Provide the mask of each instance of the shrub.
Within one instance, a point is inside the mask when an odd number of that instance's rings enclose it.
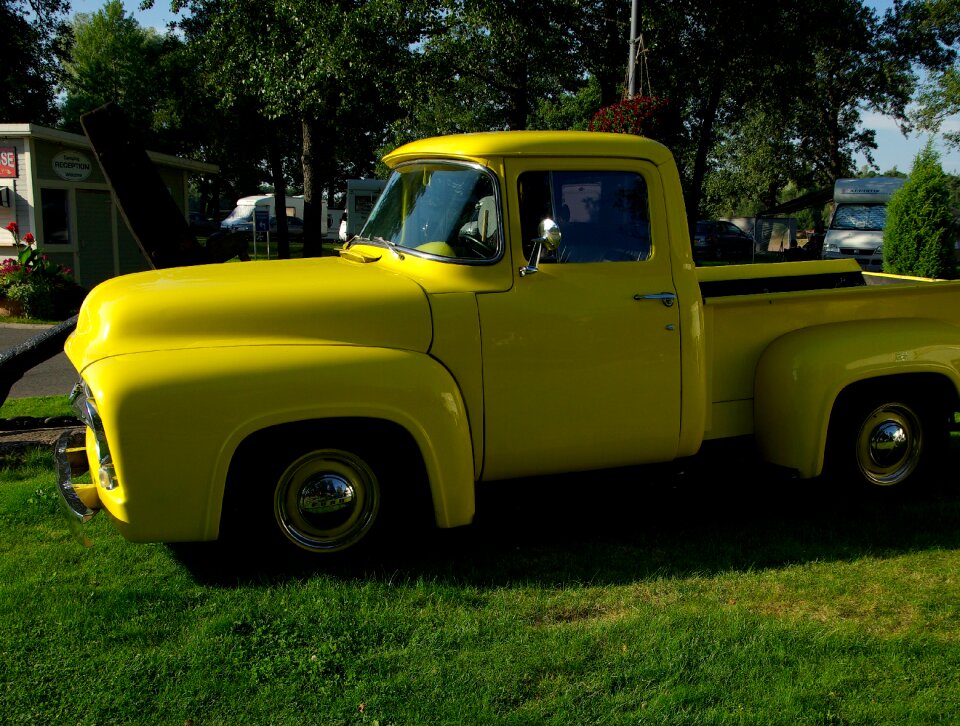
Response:
[[[950,202],[950,191],[947,177],[941,168],[939,155],[930,141],[916,156],[908,180],[892,197],[888,205],[883,247],[884,261],[883,268],[885,272],[935,278],[953,278],[957,277],[954,245],[956,236],[956,228]]]
[[[12,222],[5,228],[12,233],[17,251],[17,258],[4,260],[0,265],[0,296],[20,304],[27,317],[50,320],[63,319],[75,313],[83,299],[84,293],[72,278],[70,269],[50,261],[35,244],[33,233],[27,233],[21,241],[17,224]]]

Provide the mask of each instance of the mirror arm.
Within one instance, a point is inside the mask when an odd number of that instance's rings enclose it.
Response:
[[[535,238],[533,241],[533,246],[528,264],[519,269],[519,273],[521,277],[531,274],[537,273],[544,240],[543,238]]]

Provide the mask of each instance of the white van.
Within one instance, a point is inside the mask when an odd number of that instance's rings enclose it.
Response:
[[[823,259],[848,259],[853,256],[866,271],[882,271],[883,257],[882,243],[886,217],[886,205],[893,193],[903,185],[906,179],[897,177],[874,177],[859,179],[838,179],[835,184],[833,201],[834,207],[824,240],[823,249]]]
[[[256,195],[239,198],[234,209],[221,223],[221,229],[232,231],[253,231],[254,209],[266,209],[269,213],[270,218],[276,217],[274,210],[275,199],[274,195]],[[285,212],[287,217],[294,217],[302,221],[304,206],[304,196],[286,196],[285,201]],[[326,202],[325,199],[322,203],[322,212],[320,216],[322,227],[322,235],[327,233],[327,225]]]

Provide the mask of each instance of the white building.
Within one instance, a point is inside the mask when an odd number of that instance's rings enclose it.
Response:
[[[88,290],[104,280],[117,275],[150,269],[116,205],[114,195],[85,136],[29,124],[0,124],[0,260],[15,255],[12,235],[5,229],[10,222],[17,222],[21,238],[30,231],[51,260],[72,269],[77,282]],[[214,165],[153,152],[148,152],[177,205],[186,217],[189,177],[194,174],[210,174],[219,171]]]

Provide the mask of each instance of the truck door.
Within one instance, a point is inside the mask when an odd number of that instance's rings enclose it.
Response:
[[[671,270],[663,195],[655,168],[632,161],[605,160],[601,170],[592,161],[517,159],[506,162],[509,234],[515,272],[528,257],[540,222],[549,217],[559,225],[562,237],[556,253],[542,255],[538,273],[516,277],[510,291],[479,295],[485,404],[483,479],[626,465],[672,459],[677,452],[680,423],[680,343],[679,316]]]

